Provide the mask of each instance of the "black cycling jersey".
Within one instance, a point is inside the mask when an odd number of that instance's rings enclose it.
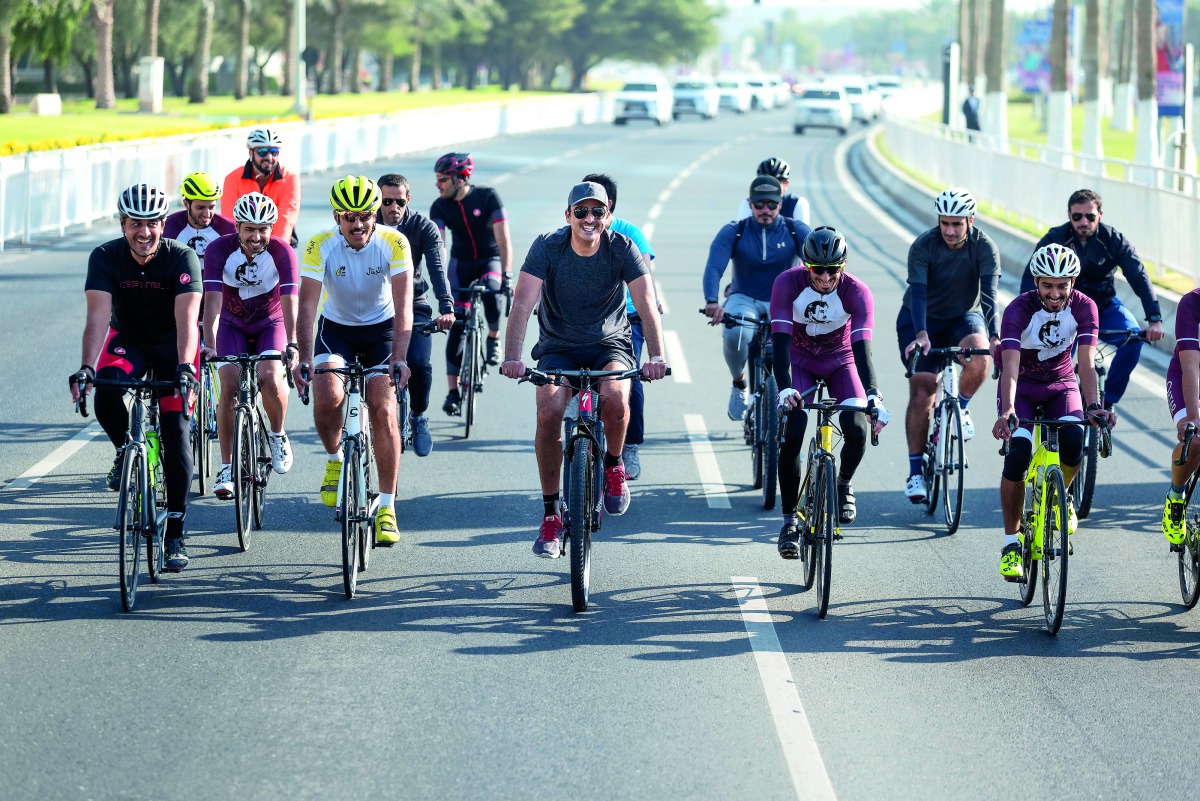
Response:
[[[993,240],[977,227],[971,225],[966,244],[954,251],[945,245],[939,227],[930,228],[918,236],[910,247],[908,257],[907,289],[902,301],[903,307],[911,311],[915,331],[926,330],[932,325],[927,319],[942,322],[958,319],[970,312],[982,313],[989,334],[996,334],[996,287],[1001,271],[999,251]]]
[[[499,248],[494,235],[493,224],[507,219],[500,199],[494,190],[488,187],[473,185],[462,201],[437,198],[432,204],[429,217],[442,232],[448,229],[453,234],[450,249],[450,257],[467,260],[481,260],[499,256]]]
[[[413,268],[413,299],[414,305],[423,301],[431,280],[441,315],[453,312],[453,304],[441,247],[441,237],[437,228],[431,220],[410,207],[396,227],[410,242],[410,256]],[[428,282],[421,268],[423,256],[428,263]]]
[[[112,296],[111,328],[146,343],[172,342],[176,339],[175,297],[191,292],[202,294],[202,272],[196,252],[176,240],[162,239],[156,255],[144,266],[135,262],[126,238],[122,237],[100,245],[93,250],[89,260],[85,289],[109,292]]]

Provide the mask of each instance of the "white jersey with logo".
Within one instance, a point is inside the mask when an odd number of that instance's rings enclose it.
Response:
[[[362,250],[353,250],[343,236],[338,226],[316,234],[307,243],[301,267],[301,276],[322,282],[326,293],[322,314],[328,320],[348,326],[365,326],[385,321],[395,316],[390,279],[412,269],[409,243],[402,233],[390,227],[377,224],[371,238]]]

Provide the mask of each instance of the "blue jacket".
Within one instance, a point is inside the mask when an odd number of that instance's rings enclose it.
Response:
[[[703,277],[703,291],[705,299],[721,299],[720,282],[731,257],[734,265],[732,293],[745,295],[757,300],[769,302],[775,278],[781,273],[797,265],[800,258],[799,245],[812,230],[804,223],[779,215],[771,225],[763,227],[752,218],[746,220],[742,236],[738,239],[737,232],[740,221],[732,221],[723,226],[712,242]]]

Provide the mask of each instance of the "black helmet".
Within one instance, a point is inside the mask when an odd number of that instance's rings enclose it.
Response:
[[[437,160],[434,168],[435,172],[465,179],[469,178],[473,171],[474,165],[469,153],[460,153],[452,152],[444,155]]]
[[[781,182],[789,180],[791,171],[788,163],[777,158],[773,157],[762,161],[757,168],[757,175],[769,175],[775,177]]]
[[[802,260],[808,267],[819,266],[831,266],[840,267],[844,265],[847,259],[848,250],[845,238],[832,227],[823,226],[815,229],[804,240],[802,251]]]

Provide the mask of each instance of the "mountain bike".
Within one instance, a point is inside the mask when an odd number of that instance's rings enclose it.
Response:
[[[811,588],[816,580],[818,618],[823,619],[828,611],[832,573],[831,562],[833,541],[841,538],[836,480],[837,474],[836,459],[833,452],[835,434],[841,433],[832,420],[834,413],[845,411],[868,413],[867,407],[839,403],[824,397],[827,386],[824,380],[818,379],[815,386],[803,395],[811,395],[814,399],[805,401],[803,410],[782,410],[785,422],[781,429],[780,442],[784,441],[787,414],[810,410],[816,413],[816,426],[808,447],[807,466],[799,490],[795,512],[800,518],[800,553],[805,591]],[[878,440],[872,424],[871,443],[877,446]],[[869,411],[873,424],[877,416],[874,410]]]
[[[528,367],[520,382],[529,382],[538,386],[552,384],[560,387],[566,379],[578,379],[575,394],[578,399],[579,413],[577,419],[565,419],[562,496],[563,500],[561,547],[564,551],[569,544],[572,604],[575,612],[586,612],[589,602],[592,535],[600,529],[603,509],[603,458],[606,448],[601,412],[605,397],[593,388],[601,378],[640,380],[640,368],[624,370],[541,370]]]
[[[198,491],[201,496],[207,493],[208,481],[212,475],[212,464],[211,453],[213,441],[218,439],[216,416],[216,409],[219,398],[219,383],[217,379],[215,366],[205,362],[201,366],[196,403],[190,425],[190,432],[193,455],[194,471],[198,481]]]
[[[485,295],[509,295],[511,290],[489,288],[485,282],[479,280],[472,283],[469,288],[469,301],[466,309],[456,309],[455,316],[463,322],[463,353],[459,376],[459,382],[461,402],[460,413],[464,419],[464,439],[469,438],[475,418],[476,395],[483,391],[483,383],[487,370],[486,348],[488,329],[482,301]]]
[[[1189,478],[1185,486],[1184,498],[1186,503],[1184,519],[1185,524],[1183,541],[1179,545],[1172,544],[1169,549],[1178,554],[1178,564],[1180,588],[1183,602],[1187,609],[1193,609],[1200,598],[1200,498],[1194,494],[1200,479],[1200,470],[1196,470]],[[1174,463],[1181,466],[1188,461],[1190,448],[1197,429],[1194,424],[1190,423],[1185,427],[1181,457]]]
[[[985,348],[944,347],[930,349],[927,355],[936,365],[937,379],[934,405],[930,412],[927,437],[922,456],[922,470],[926,488],[926,496],[923,504],[928,515],[934,515],[940,492],[948,534],[954,534],[960,525],[964,487],[964,473],[967,463],[964,453],[964,439],[959,395],[960,357],[966,362],[974,356],[987,356],[991,352]],[[905,378],[911,378],[921,353],[919,349],[913,348]]]
[[[1111,436],[1107,427],[1094,431],[1089,425],[1086,430],[1082,461],[1076,478],[1071,488],[1077,515],[1080,519],[1087,518],[1093,503],[1098,464],[1098,458],[1105,458],[1111,454]],[[1136,329],[1098,330],[1098,343],[1095,350],[1094,360],[1101,406],[1105,403],[1105,390],[1106,362],[1121,347],[1135,340],[1147,341],[1143,330]],[[1106,337],[1124,337],[1120,342],[1111,343],[1100,339]]]
[[[243,552],[250,547],[253,529],[261,529],[263,524],[267,486],[272,469],[272,453],[268,437],[268,428],[259,399],[259,389],[255,366],[261,361],[286,361],[283,354],[275,353],[262,355],[240,355],[211,358],[208,363],[225,363],[238,365],[239,371],[238,401],[235,409],[233,433],[232,473],[235,514],[239,544]],[[292,376],[285,363],[284,372],[290,387],[294,387]]]

